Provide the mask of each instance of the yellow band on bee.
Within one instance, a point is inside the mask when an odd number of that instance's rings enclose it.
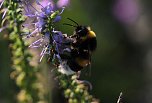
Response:
[[[90,38],[95,37],[96,37],[96,36],[95,32],[91,31],[90,32],[89,30],[88,35]]]
[[[83,59],[78,57],[77,59],[76,57],[76,61],[80,66],[85,67],[90,64],[90,60],[86,59]]]

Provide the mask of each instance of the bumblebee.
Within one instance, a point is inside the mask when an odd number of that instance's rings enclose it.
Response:
[[[96,34],[92,31],[90,27],[80,25],[76,22],[73,20],[69,18],[68,19],[77,25],[73,25],[65,23],[64,25],[67,25],[75,27],[75,30],[73,35],[69,36],[69,38],[73,39],[73,43],[72,41],[71,45],[70,58],[69,56],[66,62],[63,63],[65,64],[59,67],[61,68],[65,68],[64,71],[60,71],[63,72],[65,73],[63,74],[71,74],[77,72],[86,67],[91,63],[91,58],[92,54],[96,49],[97,45]],[[66,66],[66,67],[63,66],[67,65]]]

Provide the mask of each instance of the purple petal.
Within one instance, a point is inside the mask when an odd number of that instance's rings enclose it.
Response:
[[[50,33],[48,32],[46,32],[44,36],[44,41],[47,43],[51,42],[50,41]]]
[[[64,37],[63,36],[61,32],[59,31],[54,31],[53,34],[53,40],[54,40],[59,43],[61,43],[62,42]]]
[[[1,0],[0,7],[1,8],[5,0],[3,0],[2,2]]]
[[[42,12],[36,15],[41,18],[46,18],[46,17],[45,13]]]
[[[36,3],[42,7],[43,8],[44,8],[42,4],[37,0],[36,1]]]
[[[40,46],[41,42],[42,44],[43,39],[41,39],[43,38],[39,39],[32,43],[29,47],[32,48],[35,46],[41,47]]]
[[[27,35],[26,39],[27,38],[28,38],[32,36],[34,34],[38,33],[38,28],[34,30],[31,34]]]
[[[45,7],[51,4],[52,6],[54,4],[52,0],[41,0],[43,1],[39,2],[43,7]]]
[[[44,11],[46,15],[50,15],[52,13],[52,9],[54,9],[50,6],[52,5],[47,6],[44,10]]]
[[[46,21],[44,19],[39,17],[38,19],[37,17],[38,21],[36,24],[36,27],[39,28],[41,28],[45,25]]]
[[[44,13],[45,12],[46,15],[50,15],[52,13],[53,9],[53,5],[50,3],[48,3],[48,5],[41,9]]]
[[[5,26],[1,28],[0,27],[0,32],[1,32],[9,26]]]
[[[55,16],[57,17],[52,21],[55,22],[59,22],[61,20],[61,16],[57,15],[59,16]]]
[[[28,24],[24,24],[21,26],[25,27],[29,27],[31,25],[35,25],[37,23],[32,23]]]
[[[69,5],[70,1],[71,0],[59,0],[57,3],[58,8],[61,8]]]
[[[2,20],[4,18],[8,10],[9,9],[6,9],[3,14],[2,16]]]
[[[35,17],[36,17],[36,15],[30,14],[25,14],[25,16],[32,17],[30,18]]]
[[[49,47],[49,45],[47,45],[47,46],[43,48],[42,53],[41,51],[40,55],[41,56],[39,61],[40,63],[46,53]]]

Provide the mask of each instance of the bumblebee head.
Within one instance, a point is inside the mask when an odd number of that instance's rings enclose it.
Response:
[[[65,23],[63,24],[67,25],[72,26],[76,28],[75,30],[75,34],[76,34],[78,38],[85,38],[83,39],[90,38],[96,38],[96,36],[94,32],[93,32],[89,26],[88,27],[86,26],[82,26],[78,24],[78,23],[73,20],[69,18],[66,19],[68,19],[77,25],[73,25]]]
[[[86,26],[77,26],[75,30],[75,32],[79,37],[83,37],[87,36],[88,32],[88,28],[87,30]]]
[[[75,30],[76,34],[81,38],[82,37],[91,38],[95,38],[96,36],[96,34],[92,31],[90,27],[82,26],[77,26]]]

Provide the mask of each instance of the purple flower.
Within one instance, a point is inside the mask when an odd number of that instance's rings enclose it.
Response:
[[[40,61],[41,61],[45,54],[49,54],[50,56],[50,52],[53,46],[54,48],[55,46],[54,50],[58,54],[54,54],[54,59],[55,57],[59,59],[59,54],[62,50],[64,46],[62,46],[62,41],[63,41],[62,39],[64,38],[61,32],[57,31],[54,31],[53,27],[49,27],[51,26],[50,25],[55,23],[61,20],[61,16],[60,16],[62,13],[64,9],[61,10],[61,12],[57,12],[60,11],[53,5],[52,1],[47,0],[40,2],[39,2],[36,0],[37,5],[41,7],[40,8],[41,11],[36,10],[36,13],[34,14],[25,15],[28,16],[30,18],[35,18],[36,20],[35,27],[33,31],[25,37],[27,38],[28,37],[32,37],[36,34],[42,35],[43,36],[39,39],[33,42],[29,47],[32,48],[37,48],[41,47],[42,49],[40,56]],[[50,31],[51,29],[52,28],[52,31]]]
[[[45,1],[43,1],[41,5],[41,2],[36,1],[36,3],[40,6],[41,10],[40,12],[37,12],[37,9],[35,14],[29,14],[25,16],[28,16],[30,18],[36,18],[37,20],[37,22],[35,24],[35,29],[33,30],[35,34],[36,33],[43,33],[48,32],[48,25],[52,23],[50,22],[49,24],[48,20],[53,19],[52,22],[53,23],[57,22],[61,20],[61,16],[60,16],[64,9],[61,9],[63,10],[54,17],[52,17],[50,16],[54,13],[57,13],[55,12],[59,10],[53,10],[53,6],[52,3],[47,0]],[[31,34],[27,35],[27,37],[29,37],[33,36],[33,31]],[[44,6],[44,2],[48,4],[46,4]]]
[[[114,4],[113,11],[114,16],[121,22],[126,24],[130,24],[134,22],[138,18],[139,12],[139,6],[137,1],[133,0],[116,0],[116,3]]]
[[[63,59],[59,56],[65,53],[70,53],[71,51],[71,47],[72,46],[68,45],[74,41],[68,37],[60,31],[55,31],[53,26],[54,24],[55,23],[60,21],[61,19],[61,14],[62,14],[64,10],[64,6],[68,3],[67,2],[63,3],[63,2],[61,3],[65,5],[56,6],[58,5],[58,4],[54,4],[52,1],[46,0],[41,1],[43,2],[38,2],[38,0],[36,0],[36,3],[39,7],[40,5],[40,11],[36,10],[34,11],[37,13],[25,15],[30,18],[35,18],[36,22],[32,24],[36,25],[35,26],[31,33],[26,36],[26,38],[34,37],[38,36],[34,34],[38,34],[42,36],[41,37],[32,43],[29,47],[32,48],[42,48],[42,50],[40,54],[40,63],[41,61],[45,55],[47,55],[51,56],[52,60],[52,61],[56,60],[60,63],[57,65],[61,64],[64,64],[65,60],[61,60]],[[62,1],[58,1],[58,3],[60,3]],[[60,12],[60,8],[62,8],[61,10]]]

